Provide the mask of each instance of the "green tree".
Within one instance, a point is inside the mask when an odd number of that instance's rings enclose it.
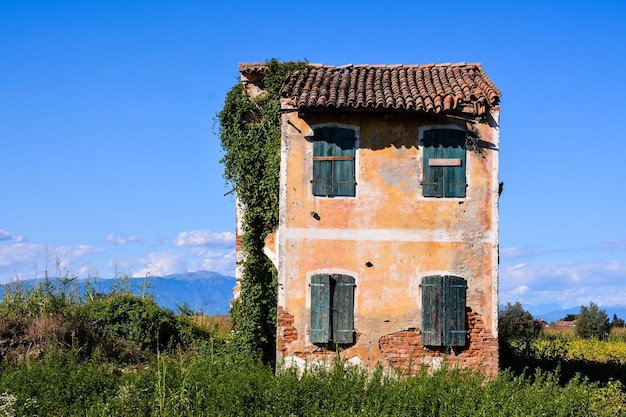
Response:
[[[626,324],[624,320],[620,318],[615,314],[614,313],[611,323],[611,327],[626,327]]]
[[[567,314],[562,320],[567,322],[571,322],[576,320],[577,318],[577,314]]]
[[[603,340],[607,340],[610,330],[610,323],[605,310],[601,310],[597,305],[592,302],[587,306],[581,306],[577,319],[575,329],[576,335],[582,338],[593,338]]]
[[[528,343],[539,335],[542,329],[541,323],[535,321],[531,313],[525,310],[519,302],[512,304],[509,301],[499,316],[499,336],[500,340],[509,343],[513,341]]]

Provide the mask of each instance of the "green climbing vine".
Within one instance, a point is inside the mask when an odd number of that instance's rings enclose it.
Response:
[[[242,83],[237,83],[227,94],[224,106],[218,115],[219,133],[224,154],[221,161],[224,166],[224,178],[232,185],[243,208],[243,225],[242,246],[245,254],[242,269],[242,279],[239,297],[231,308],[231,320],[233,327],[235,345],[242,353],[259,354],[266,362],[274,358],[275,346],[277,296],[276,270],[263,251],[265,237],[276,229],[278,222],[279,171],[280,163],[280,109],[279,92],[283,83],[291,73],[307,66],[307,62],[280,62],[273,59],[267,62],[262,86],[265,92],[254,98],[249,98]]]

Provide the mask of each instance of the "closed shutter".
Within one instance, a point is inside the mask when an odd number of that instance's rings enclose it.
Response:
[[[452,276],[427,276],[422,279],[422,305],[423,309],[422,332],[422,344],[426,346],[464,346],[466,342],[466,315],[465,311],[466,299],[466,280],[460,277]]]
[[[355,138],[353,130],[343,129],[335,129],[335,155],[341,158],[333,162],[334,166],[333,179],[333,187],[334,195],[341,196],[355,196]]]
[[[346,344],[354,343],[354,291],[355,281],[353,277],[345,275],[335,274],[331,278],[335,281],[334,292],[332,296],[332,339],[335,343]]]
[[[462,278],[454,276],[444,277],[444,313],[443,346],[464,346],[466,341],[465,325],[466,319],[465,307],[466,303],[466,281]]]
[[[442,343],[442,327],[441,329],[443,310],[442,312],[443,281],[443,277],[439,276],[427,276],[422,279],[422,304],[423,308],[422,317],[422,344],[426,346],[440,346]]]
[[[312,190],[314,196],[355,196],[355,135],[353,130],[341,128],[322,127],[315,130],[313,145],[313,169]]]
[[[430,166],[430,159],[441,158],[443,157],[443,148],[437,141],[435,138],[437,130],[429,130],[424,132],[423,149],[423,162],[424,166],[423,173],[423,193],[425,197],[443,197],[443,167]]]
[[[448,167],[443,167],[444,181],[443,179],[444,188],[443,193],[445,197],[465,197],[466,193],[466,162],[465,139],[465,132],[457,130],[445,129],[445,139],[443,139],[443,158],[452,159],[460,159],[461,163],[460,166]]]
[[[312,343],[328,343],[330,339],[330,318],[329,314],[330,308],[330,276],[326,274],[320,274],[311,276],[311,323],[310,338]]]
[[[466,193],[466,162],[465,139],[465,132],[460,130],[452,129],[433,129],[424,131],[423,140],[423,195],[426,197],[465,197]],[[459,160],[460,164],[456,166],[431,166],[430,159]]]
[[[312,189],[313,195],[320,196],[327,196],[332,194],[332,160],[326,159],[328,157],[333,156],[333,149],[334,145],[330,136],[330,128],[320,128],[315,130],[315,139],[313,142],[313,154],[314,158],[313,165],[313,170]],[[318,159],[315,157],[323,157]]]

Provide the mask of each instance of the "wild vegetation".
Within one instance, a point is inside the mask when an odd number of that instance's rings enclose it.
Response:
[[[128,289],[119,288],[108,294],[99,294],[92,291],[79,295],[74,291],[71,280],[45,280],[30,291],[14,285],[6,289],[0,308],[0,416],[336,416],[607,416],[626,415],[626,397],[620,379],[596,379],[592,383],[584,373],[565,379],[563,371],[571,361],[565,354],[554,372],[538,368],[502,370],[497,378],[489,380],[482,373],[446,368],[430,373],[424,368],[413,378],[400,378],[390,369],[379,368],[370,373],[337,359],[326,366],[309,365],[305,369],[285,368],[279,364],[277,372],[254,355],[243,355],[234,345],[227,317],[208,317],[194,314],[184,307],[176,313],[158,307],[147,292],[139,296],[132,295]],[[545,334],[532,343],[551,340]],[[571,341],[582,340],[570,333]],[[596,343],[613,343],[611,338]]]
[[[242,246],[245,254],[241,264],[242,274],[240,296],[232,306],[231,317],[235,336],[234,343],[243,354],[261,354],[266,363],[273,360],[276,326],[276,271],[269,259],[263,254],[264,238],[274,231],[278,224],[278,207],[280,152],[280,113],[279,90],[289,74],[308,65],[306,62],[280,62],[274,59],[267,62],[263,80],[264,93],[254,98],[248,96],[243,85],[239,82],[228,92],[223,109],[218,115],[219,133],[224,154],[221,161],[224,166],[224,177],[236,193],[239,205],[244,208],[242,221],[243,227]]]
[[[611,382],[626,385],[626,329],[615,326],[611,329],[605,312],[592,302],[589,306],[581,306],[580,313],[570,318],[576,321],[575,326],[567,328],[544,327],[534,320],[531,314],[525,311],[520,304],[508,304],[500,314],[499,324],[502,330],[500,337],[500,356],[502,368],[507,368],[516,373],[521,373],[528,369],[541,369],[547,372],[558,372],[562,383],[578,375],[582,375],[589,380],[604,383]]]

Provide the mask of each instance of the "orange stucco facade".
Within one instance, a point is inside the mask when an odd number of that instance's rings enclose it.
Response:
[[[290,363],[316,362],[331,359],[338,351],[346,360],[371,368],[380,363],[387,368],[409,374],[411,366],[421,364],[437,366],[445,356],[448,362],[464,367],[483,366],[489,373],[496,373],[498,364],[497,333],[499,111],[493,107],[483,118],[464,118],[415,112],[319,110],[300,112],[283,102],[280,189],[280,219],[277,231],[266,240],[266,251],[278,269],[278,310],[277,359]],[[467,342],[465,346],[441,349],[422,346],[420,340],[422,321],[422,277],[436,274],[462,276],[466,281]],[[422,177],[423,149],[421,140],[425,131],[434,128],[472,130],[480,139],[477,148],[466,150],[466,196],[462,198],[435,198],[423,196]],[[311,315],[311,275],[324,273],[354,276],[354,343],[340,346],[325,346],[312,343],[310,337]],[[354,197],[319,197],[312,194],[313,146],[311,140],[315,127],[341,127],[354,130],[356,135],[355,168],[356,191]]]

